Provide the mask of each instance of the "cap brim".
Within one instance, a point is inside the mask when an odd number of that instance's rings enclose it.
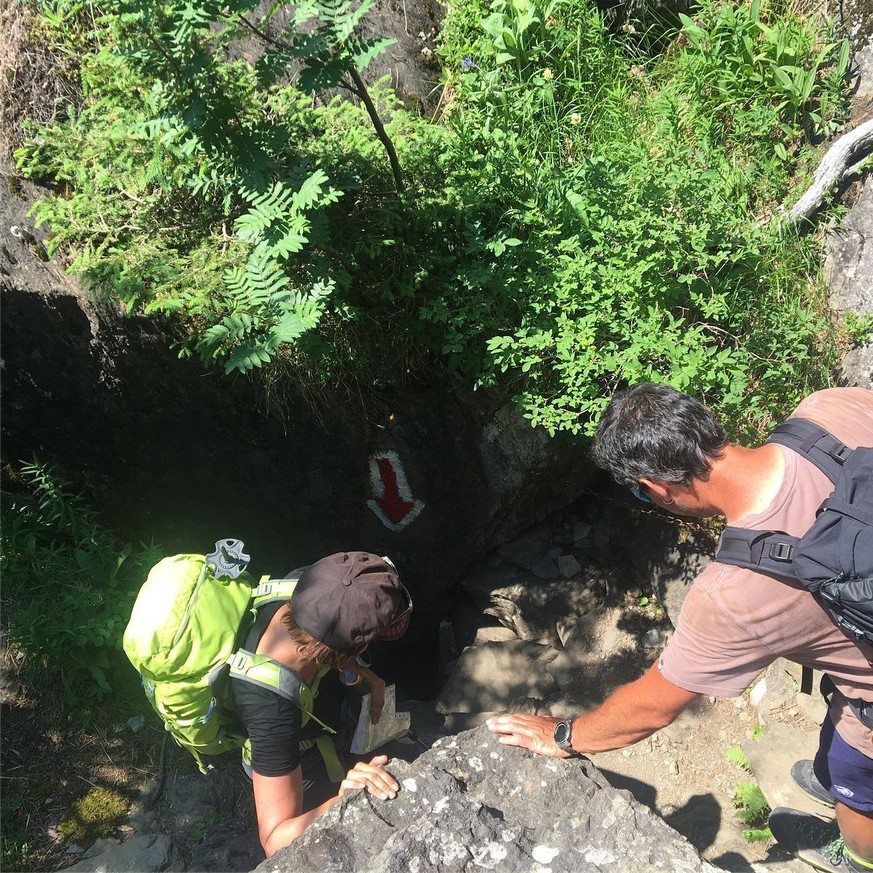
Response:
[[[410,617],[408,613],[396,622],[383,629],[376,635],[375,639],[386,641],[390,641],[398,639],[404,635],[409,627]]]

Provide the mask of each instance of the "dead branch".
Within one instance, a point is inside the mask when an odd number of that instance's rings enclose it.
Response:
[[[827,193],[835,183],[845,177],[850,170],[856,169],[858,162],[873,150],[873,118],[837,139],[826,153],[814,173],[814,183],[788,213],[788,222],[796,222],[802,219],[810,219],[821,205]]]

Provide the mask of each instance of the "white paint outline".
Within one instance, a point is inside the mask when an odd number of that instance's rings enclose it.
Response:
[[[420,513],[425,505],[423,501],[413,498],[404,470],[402,463],[397,452],[390,450],[373,454],[369,460],[370,477],[374,496],[383,499],[385,495],[384,483],[381,477],[378,464],[378,460],[387,460],[394,470],[399,495],[404,501],[413,503],[413,506],[399,523],[392,522],[385,514],[375,499],[368,499],[367,504],[386,528],[399,532],[409,525]]]

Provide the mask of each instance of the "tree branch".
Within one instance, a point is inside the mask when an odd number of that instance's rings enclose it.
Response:
[[[825,196],[834,184],[843,178],[857,166],[858,160],[865,157],[873,148],[873,118],[836,140],[826,153],[814,173],[814,183],[788,213],[788,222],[793,223],[805,219],[811,219],[819,208]]]
[[[363,99],[362,93],[356,88],[343,79],[339,83],[339,87],[358,97],[359,99]]]
[[[385,130],[383,123],[363,81],[353,65],[347,70],[360,94],[360,98],[364,105],[374,127],[377,136],[382,143],[388,156],[398,194],[402,193],[405,189],[402,172],[393,143]]]
[[[378,138],[383,145],[387,154],[393,175],[397,193],[402,193],[405,189],[401,167],[392,141],[385,130],[384,126],[365,84],[354,65],[350,64],[347,70],[354,84],[354,88],[345,81],[340,81],[339,85],[359,98],[365,107]],[[241,14],[239,19],[242,24],[264,41],[280,49],[293,49],[291,45],[274,39],[263,32]]]
[[[240,15],[239,19],[242,24],[256,35],[267,43],[277,48],[286,50],[290,50],[294,47],[292,45],[275,39],[266,34],[249,21],[244,15]]]

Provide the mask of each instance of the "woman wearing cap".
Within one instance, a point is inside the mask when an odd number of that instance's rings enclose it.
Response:
[[[265,607],[246,641],[246,648],[291,668],[308,686],[325,667],[335,667],[318,683],[316,716],[330,724],[322,715],[333,708],[335,724],[343,696],[337,671],[354,671],[347,684],[362,681],[373,695],[372,719],[377,722],[384,702],[385,683],[356,659],[374,639],[397,639],[408,627],[412,603],[391,561],[363,551],[329,555],[302,571],[290,601]],[[339,789],[326,778],[325,763],[315,744],[321,728],[316,717],[302,727],[303,716],[300,706],[268,689],[242,682],[231,681],[231,702],[251,741],[251,769],[260,841],[268,857],[291,842],[346,792],[360,788],[381,799],[395,798],[398,783],[383,769],[385,755],[355,765],[340,782]]]

